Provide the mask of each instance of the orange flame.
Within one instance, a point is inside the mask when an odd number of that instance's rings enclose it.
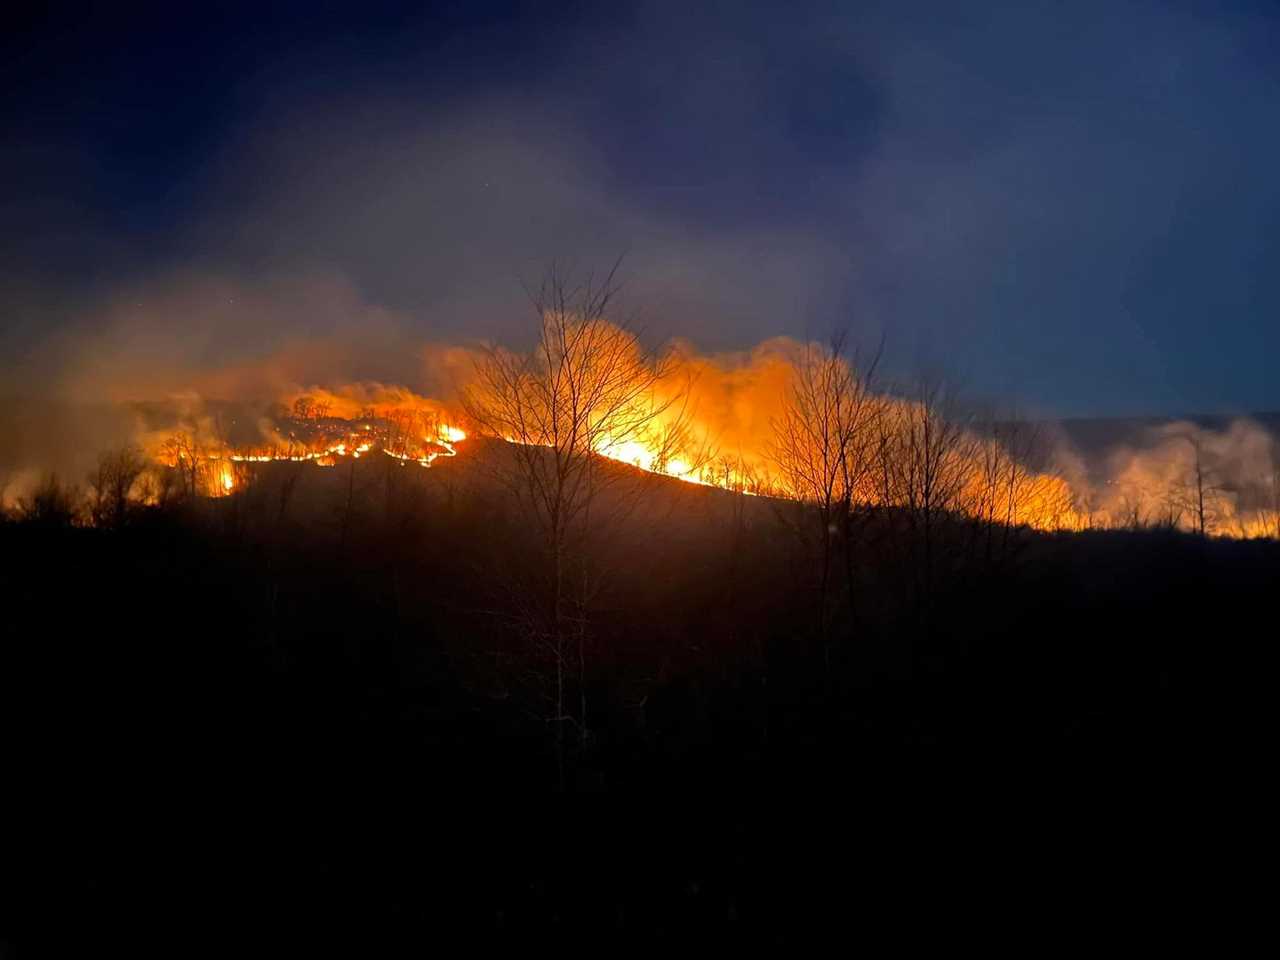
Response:
[[[797,343],[778,338],[747,352],[707,357],[681,345],[669,375],[654,383],[645,402],[658,412],[641,430],[604,424],[591,446],[596,454],[652,473],[747,494],[803,497],[786,480],[776,461],[774,428],[793,395]],[[296,462],[328,467],[377,452],[404,465],[413,463],[425,468],[456,455],[469,436],[443,404],[402,387],[368,383],[288,392],[279,400],[286,414],[265,420],[261,442],[238,446],[222,438],[210,415],[195,402],[183,418],[182,439],[169,430],[153,434],[147,448],[155,459],[194,478],[190,484],[209,496],[232,495],[246,485],[230,466],[239,463]],[[1057,531],[1126,523],[1127,500],[1120,490],[1140,489],[1150,505],[1173,480],[1168,471],[1184,468],[1165,449],[1150,463],[1135,458],[1115,469],[1118,485],[1096,488],[1079,478],[1030,470],[1005,449],[995,452],[1004,473],[998,484],[989,475],[990,442],[968,435],[960,445],[957,489],[947,508],[991,521]],[[1216,532],[1240,537],[1280,535],[1280,508],[1269,513],[1244,508],[1225,495],[1219,504]],[[901,500],[891,489],[870,482],[858,484],[853,501],[866,506],[897,506]],[[895,425],[913,407],[904,400],[879,395],[888,423]],[[1186,514],[1173,522],[1187,528]]]

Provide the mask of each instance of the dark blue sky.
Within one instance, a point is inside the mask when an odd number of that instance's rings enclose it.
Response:
[[[1109,3],[487,4],[216,4],[192,13],[170,6],[54,10],[9,23],[3,42],[3,245],[0,249],[0,342],[14,378],[63,359],[79,345],[221,362],[250,358],[280,339],[372,326],[427,340],[519,335],[529,319],[520,284],[554,257],[597,266],[625,250],[628,291],[650,329],[721,350],[846,324],[872,338],[885,331],[894,370],[943,366],[981,396],[1016,400],[1048,413],[1232,412],[1280,408],[1280,183],[1280,15],[1272,4]],[[395,359],[353,375],[396,376]]]

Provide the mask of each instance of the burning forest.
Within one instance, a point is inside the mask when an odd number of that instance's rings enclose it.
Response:
[[[264,3],[28,5],[5,21],[0,282],[0,717],[5,795],[37,800],[8,819],[35,856],[0,858],[0,957],[126,955],[380,957],[615,950],[807,954],[805,939],[867,949],[872,926],[953,933],[956,910],[997,931],[1026,916],[1040,939],[1095,916],[1108,944],[1126,914],[1147,946],[1154,916],[1176,931],[1203,917],[1215,953],[1239,916],[1210,917],[1198,889],[1239,871],[1190,864],[1186,823],[1206,825],[1212,849],[1236,850],[1198,803],[1146,858],[1126,837],[1070,875],[1036,843],[1094,807],[1133,834],[1113,804],[1152,769],[1172,773],[1157,810],[1195,783],[1239,806],[1228,771],[1259,769],[1272,692],[1260,689],[1280,584],[1280,232],[1280,18],[1273,3],[1096,3]],[[961,802],[972,793],[999,815],[1028,806],[1037,825],[1016,835],[1022,860],[1005,870]],[[1065,818],[1041,813],[1037,799],[1086,792]],[[933,833],[972,836],[983,851],[957,857]],[[1148,861],[1174,896],[1133,870]]]
[[[823,343],[776,338],[740,354],[706,355],[681,339],[653,349],[609,314],[614,287],[572,289],[552,274],[536,302],[536,345],[523,353],[500,346],[431,347],[427,353],[452,355],[451,377],[442,400],[405,387],[365,381],[280,385],[272,394],[212,395],[200,386],[228,381],[221,371],[198,371],[186,382],[170,379],[167,398],[129,396],[121,387],[111,389],[114,445],[52,450],[44,464],[24,456],[21,441],[7,448],[2,505],[15,515],[28,510],[37,487],[61,486],[77,522],[92,522],[91,506],[111,462],[141,461],[125,498],[142,508],[185,498],[231,497],[253,483],[256,464],[290,463],[329,468],[370,456],[424,469],[456,456],[470,436],[551,452],[556,459],[601,458],[696,485],[805,503],[831,515],[881,508],[961,515],[975,522],[1048,531],[1163,528],[1237,538],[1280,536],[1280,459],[1275,435],[1258,422],[1239,418],[1214,429],[1188,421],[1161,422],[1084,453],[1073,443],[1070,423],[1022,420],[991,408],[980,410],[937,380],[903,385],[878,376],[881,357],[850,349],[843,333]]]
[[[466,439],[466,432],[441,420],[439,408],[400,390],[397,395],[404,405],[347,409],[331,395],[297,397],[288,408],[281,406],[251,419],[252,426],[243,430],[233,404],[214,404],[214,411],[198,418],[177,417],[174,423],[150,432],[151,440],[142,447],[158,474],[161,489],[178,485],[185,496],[227,497],[251,481],[253,464],[302,463],[331,468],[349,458],[354,460],[366,456],[386,456],[400,463],[429,467],[437,458],[457,456],[456,444]],[[152,500],[165,494],[152,492]],[[248,433],[252,439],[239,439]]]

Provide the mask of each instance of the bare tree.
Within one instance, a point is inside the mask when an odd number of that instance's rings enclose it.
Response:
[[[292,418],[299,420],[319,420],[327,418],[332,405],[326,400],[318,400],[308,395],[297,398],[292,407]]]
[[[123,525],[127,518],[134,492],[147,467],[146,459],[141,449],[132,444],[101,453],[95,470],[89,474],[89,515],[94,525],[103,528],[114,529]]]
[[[44,476],[30,496],[19,499],[17,513],[19,520],[26,523],[49,528],[69,528],[77,523],[81,516],[81,506],[79,492],[73,485],[64,484],[54,472]]]
[[[1273,459],[1270,472],[1264,481],[1264,500],[1262,509],[1260,513],[1260,531],[1263,536],[1280,539],[1280,459]]]
[[[1012,531],[1025,525],[1053,529],[1068,521],[1074,513],[1070,489],[1055,471],[1033,467],[1040,445],[1039,429],[1019,417],[1015,411],[1003,417],[991,416],[972,428],[973,436],[967,445],[974,456],[962,505],[978,532],[986,563],[1002,563],[1010,557]]]
[[[1210,462],[1199,431],[1191,430],[1182,436],[1191,447],[1192,456],[1187,475],[1178,489],[1173,494],[1175,499],[1191,516],[1195,531],[1202,537],[1206,536],[1216,524],[1220,514],[1222,489],[1216,481],[1216,471]]]
[[[1187,505],[1195,499],[1188,496],[1183,486],[1179,485],[1164,491],[1158,499],[1158,505],[1149,511],[1142,525],[1148,528],[1167,531],[1175,531],[1182,528],[1184,516],[1187,512]]]
[[[974,450],[973,436],[954,413],[954,397],[943,382],[922,376],[909,397],[892,403],[878,420],[877,475],[884,504],[901,509],[912,535],[907,543],[915,556],[913,567],[921,614],[928,617],[932,594],[939,527],[950,516],[962,510],[962,496],[971,481],[974,465],[980,461]]]
[[[591,564],[591,541],[617,520],[618,499],[601,503],[602,489],[618,477],[618,471],[604,468],[601,455],[639,447],[654,465],[667,461],[682,436],[665,415],[679,413],[680,397],[668,381],[673,373],[670,353],[647,350],[627,323],[611,315],[618,290],[615,266],[600,282],[591,276],[576,284],[554,265],[531,296],[539,323],[535,347],[521,354],[494,345],[477,361],[475,382],[464,394],[464,409],[480,433],[509,442],[495,459],[497,474],[517,498],[542,550],[541,577],[520,592],[521,617],[536,647],[548,656],[554,672],[554,717],[558,762],[563,783],[566,722],[575,724],[584,743],[587,736],[585,671],[589,604],[598,587],[599,570]],[[576,717],[567,707],[568,685],[576,672],[579,700]]]
[[[200,482],[205,471],[206,449],[200,438],[198,427],[194,427],[190,430],[180,429],[170,436],[162,445],[162,452],[167,463],[177,471],[185,495],[189,498],[194,498],[200,491]]]
[[[875,434],[873,427],[880,410],[880,402],[870,388],[880,351],[863,370],[856,356],[848,357],[846,333],[837,331],[825,345],[808,343],[793,360],[792,388],[781,416],[773,422],[772,461],[777,465],[786,495],[811,507],[816,522],[819,548],[818,633],[823,646],[824,662],[829,661],[828,626],[835,538],[840,537],[844,550],[846,581],[850,605],[854,594],[854,509],[864,498],[874,462]]]
[[[1123,529],[1138,531],[1148,528],[1153,522],[1152,517],[1157,515],[1148,506],[1142,487],[1136,484],[1126,484],[1122,489],[1115,512],[1111,519],[1110,526],[1114,529]]]

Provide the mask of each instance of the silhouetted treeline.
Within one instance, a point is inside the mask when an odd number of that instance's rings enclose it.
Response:
[[[527,634],[526,599],[544,574],[538,534],[482,461],[505,455],[503,445],[477,443],[449,464],[428,471],[375,459],[322,470],[291,464],[259,464],[235,496],[126,510],[103,483],[101,529],[65,523],[57,489],[42,490],[42,506],[0,524],[0,586],[11,626],[0,648],[0,681],[12,782],[37,783],[70,812],[55,861],[76,864],[74,875],[26,877],[10,903],[27,905],[42,881],[105,927],[122,923],[124,902],[145,895],[171,916],[207,923],[205,899],[229,895],[236,923],[330,911],[377,918],[374,931],[346,932],[362,945],[447,919],[495,936],[545,928],[555,920],[614,931],[731,930],[745,943],[781,916],[766,894],[775,853],[727,846],[699,870],[656,863],[612,887],[591,879],[621,869],[598,845],[632,856],[652,823],[557,843],[540,833],[521,796],[557,788],[639,795],[756,797],[776,790],[878,789],[887,771],[924,761],[1009,773],[1032,763],[1130,764],[1238,752],[1261,711],[1250,675],[1272,629],[1280,569],[1280,543],[1211,540],[1169,531],[1048,534],[986,526],[969,517],[935,516],[928,535],[903,511],[864,510],[850,518],[857,549],[839,551],[839,575],[823,584],[826,542],[808,506],[705,488],[604,463],[619,476],[600,494],[628,504],[592,542],[584,564],[599,578],[572,616],[583,617],[581,662],[564,676],[573,732],[557,742],[551,662]],[[387,827],[376,812],[408,801],[423,818],[371,849],[350,838]],[[488,797],[509,812],[438,815],[429,804],[458,793]],[[167,850],[165,827],[138,827],[141,803],[183,836],[201,836],[192,858]],[[316,804],[357,817],[313,825],[281,855],[273,839],[308,819]],[[84,939],[34,912],[16,918],[17,937]],[[133,834],[111,829],[118,803]],[[205,826],[182,818],[191,803]],[[276,863],[274,880],[252,865]]]

